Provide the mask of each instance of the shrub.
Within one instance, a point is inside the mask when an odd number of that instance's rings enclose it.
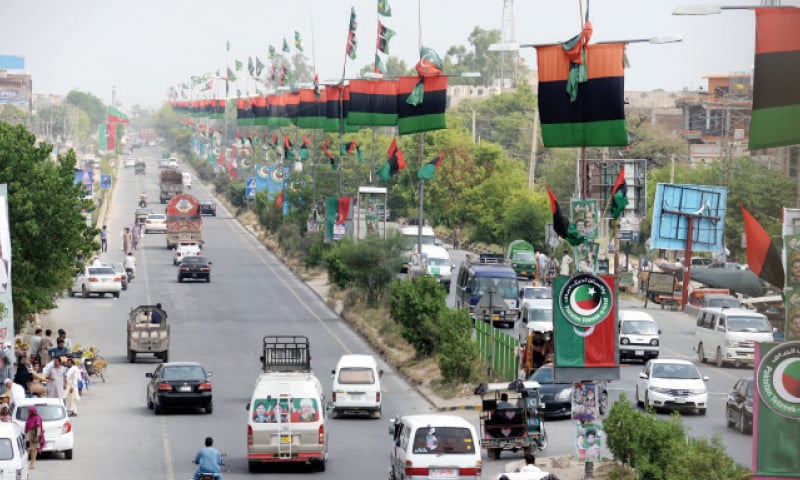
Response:
[[[305,257],[305,264],[307,268],[315,267],[320,265],[324,258],[325,252],[329,249],[329,245],[324,242],[324,235],[318,231],[307,233],[304,237],[304,241],[307,245],[307,254]]]
[[[468,311],[460,309],[455,310],[447,309],[440,314],[440,337],[438,357],[438,362],[443,380],[447,382],[469,382],[475,378],[475,363],[478,356],[478,348],[472,338],[472,321]]]
[[[247,206],[245,196],[245,182],[241,180],[230,181],[226,175],[220,175],[215,182],[215,185],[218,192],[223,192],[227,191],[227,196],[233,207],[239,211]]]
[[[301,234],[296,224],[292,223],[284,223],[278,228],[277,235],[278,243],[284,251],[295,255],[301,249]]]
[[[329,283],[334,284],[341,288],[346,288],[351,285],[352,279],[352,274],[345,263],[341,258],[339,248],[334,247],[325,250],[323,256],[328,272],[328,279]]]
[[[350,283],[360,289],[365,297],[365,303],[372,307],[376,306],[384,295],[399,269],[398,259],[392,254],[392,249],[388,246],[394,242],[392,238],[385,240],[376,236],[370,236],[365,239],[354,241],[347,239],[340,240],[336,245],[337,255],[348,271]]]
[[[414,346],[418,357],[426,357],[434,353],[439,340],[439,327],[438,320],[443,311],[447,310],[446,301],[446,293],[440,286],[435,278],[428,276],[417,276],[412,281],[395,279],[390,286],[390,316],[402,326],[402,337]]]

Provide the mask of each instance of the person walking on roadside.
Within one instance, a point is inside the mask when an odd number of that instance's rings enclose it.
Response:
[[[38,357],[41,364],[43,365],[51,360],[49,354],[49,350],[55,346],[52,336],[52,329],[45,329],[45,336],[41,338],[38,351]]]
[[[107,237],[108,232],[107,231],[107,226],[103,225],[100,233],[101,239],[101,252],[105,253],[105,251],[106,253],[108,248]]]
[[[37,327],[35,330],[34,335],[32,335],[29,341],[29,348],[27,354],[29,358],[33,357],[38,356],[40,344],[42,339],[42,333],[43,331],[41,327]]]
[[[560,266],[560,273],[562,276],[566,276],[570,275],[570,267],[573,262],[572,258],[566,249],[563,254]]]
[[[81,377],[81,370],[72,358],[67,358],[67,365],[68,369],[66,375],[66,407],[69,414],[76,417],[78,414],[78,409],[77,405],[80,398],[79,393],[79,381]]]
[[[125,227],[122,234],[122,251],[127,252],[131,251],[132,237],[130,227]]]
[[[65,379],[66,369],[62,364],[61,357],[55,357],[52,362],[45,367],[45,373],[47,380],[47,397],[52,398],[59,398],[64,400],[65,396]]]
[[[59,339],[63,339],[64,341],[64,347],[70,352],[72,351],[73,345],[72,340],[68,337],[67,336],[66,331],[62,328],[61,327],[58,331],[58,335],[57,340]]]
[[[44,433],[42,419],[39,415],[35,406],[28,406],[28,417],[25,426],[25,435],[28,447],[28,451],[30,462],[30,469],[35,469],[37,454],[41,453],[42,449],[45,445]]]
[[[18,405],[26,396],[24,387],[23,386],[13,382],[12,378],[6,378],[4,382],[7,389],[10,393],[9,398],[9,405],[12,409],[14,405]],[[24,366],[20,366],[20,368],[25,368]]]

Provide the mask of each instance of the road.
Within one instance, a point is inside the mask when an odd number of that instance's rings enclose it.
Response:
[[[135,479],[146,478],[173,480],[190,478],[194,470],[191,461],[207,435],[215,437],[215,446],[227,454],[225,479],[251,478],[246,469],[246,404],[259,371],[262,337],[266,334],[306,334],[311,340],[313,368],[328,393],[331,386],[330,371],[343,353],[373,353],[365,342],[328,308],[320,298],[260,244],[222,205],[218,205],[216,217],[204,217],[204,253],[212,262],[212,283],[177,283],[175,269],[162,234],[148,234],[137,253],[137,277],[121,298],[63,298],[58,308],[44,317],[49,326],[65,328],[75,344],[98,346],[109,363],[105,384],[94,382],[80,402],[80,415],[72,420],[75,436],[74,460],[43,458],[31,478]],[[154,368],[157,360],[143,357],[134,364],[126,363],[126,315],[133,306],[162,302],[172,326],[170,360],[198,360],[213,372],[215,409],[212,415],[188,412],[157,416],[145,406],[145,374]],[[384,406],[382,420],[342,419],[330,420],[330,456],[326,473],[313,473],[305,469],[291,469],[297,478],[386,478],[388,462],[388,419],[398,414],[430,413],[434,408],[385,362],[378,360],[383,371]],[[146,192],[149,199],[158,199],[158,148],[144,148],[135,152],[147,160],[147,174],[136,176],[132,168],[119,170],[107,219],[110,234],[107,260],[122,260],[120,231],[132,222],[139,192]],[[723,395],[737,377],[750,371],[703,366],[714,401],[706,417],[686,416],[685,421],[695,434],[723,432],[730,452],[741,464],[746,462],[750,439],[725,428],[722,412]],[[663,330],[664,354],[690,358],[690,321],[677,313],[654,311]],[[570,421],[547,422],[550,445],[542,455],[570,454],[574,429]],[[615,399],[622,391],[631,396],[638,366],[623,367],[623,380],[612,386]],[[485,459],[484,478],[493,480],[509,460],[522,458],[520,452],[497,461]],[[210,197],[208,190],[196,180],[191,193],[200,198]],[[452,413],[477,422],[477,412],[463,410]],[[455,252],[453,262],[458,264],[463,253]],[[150,205],[157,212],[163,211],[164,205]]]

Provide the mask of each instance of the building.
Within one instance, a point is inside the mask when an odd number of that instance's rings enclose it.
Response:
[[[11,55],[0,55],[0,106],[7,104],[13,105],[30,113],[32,110],[32,81],[30,73],[24,71],[24,58],[19,56]]]

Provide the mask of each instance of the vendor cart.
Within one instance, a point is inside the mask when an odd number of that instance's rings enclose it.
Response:
[[[515,451],[523,450],[525,454],[546,448],[547,438],[543,418],[543,405],[540,400],[540,385],[534,381],[517,380],[510,383],[480,383],[474,393],[481,396],[480,427],[480,444],[486,451],[489,458],[499,459],[503,450]]]

